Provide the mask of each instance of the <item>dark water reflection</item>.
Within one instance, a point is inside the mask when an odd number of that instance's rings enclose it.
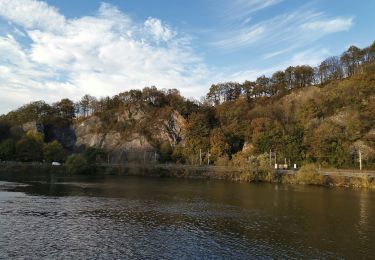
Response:
[[[123,258],[134,259],[154,258],[173,259],[229,258],[234,259],[265,258],[289,259],[312,258],[321,258],[374,259],[375,231],[375,192],[363,190],[337,189],[329,189],[317,187],[289,186],[262,184],[238,184],[214,181],[123,177],[71,178],[56,176],[29,176],[1,175],[0,180],[0,258],[55,259],[63,258],[78,259],[106,258],[113,259]]]

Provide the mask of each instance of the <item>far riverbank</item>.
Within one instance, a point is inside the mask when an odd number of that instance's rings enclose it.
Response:
[[[95,175],[114,175],[156,177],[183,178],[197,178],[222,180],[236,182],[265,182],[287,184],[293,184],[316,185],[330,187],[342,187],[375,189],[375,171],[344,170],[340,169],[316,169],[309,167],[302,170],[281,170],[265,172],[258,172],[250,169],[228,166],[220,166],[169,164],[138,164],[130,163],[128,164],[105,164],[95,165]],[[60,174],[67,175],[65,165],[56,166],[45,163],[0,162],[0,174],[11,174],[15,173],[34,174]]]

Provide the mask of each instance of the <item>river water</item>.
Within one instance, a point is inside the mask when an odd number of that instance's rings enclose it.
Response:
[[[216,181],[175,179],[123,177],[76,177],[0,175],[0,259],[178,259],[299,259],[303,258],[326,259],[375,259],[375,192],[363,190],[265,184],[241,184]]]

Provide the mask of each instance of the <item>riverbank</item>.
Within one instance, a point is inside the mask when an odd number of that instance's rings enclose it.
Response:
[[[371,171],[340,170],[336,169],[318,169],[312,166],[303,167],[299,171],[285,170],[262,172],[244,168],[225,166],[198,166],[192,165],[170,164],[102,164],[95,166],[96,175],[113,175],[136,176],[162,177],[177,178],[191,178],[212,179],[239,182],[264,182],[286,184],[316,185],[330,187],[339,187],[362,188],[375,189],[375,172]],[[67,174],[65,165],[55,166],[49,164],[37,163],[2,162],[0,165],[0,173],[17,173],[21,172],[26,174],[30,173],[51,174]]]

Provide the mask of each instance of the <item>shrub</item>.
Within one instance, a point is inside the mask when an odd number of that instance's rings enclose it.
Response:
[[[122,172],[121,168],[117,167],[106,167],[105,170],[105,174],[108,175],[120,175]]]
[[[15,146],[15,141],[12,139],[7,139],[1,143],[0,146],[0,160],[3,160],[8,161],[14,159],[16,147]]]
[[[324,184],[324,176],[320,174],[317,165],[313,164],[307,164],[303,166],[302,166],[300,170],[297,172],[296,176],[296,180],[299,184],[314,185],[320,185]]]
[[[90,172],[90,168],[88,163],[86,159],[82,156],[73,154],[68,157],[66,161],[66,165],[67,173],[73,175],[86,174]]]
[[[159,150],[160,154],[160,156],[159,160],[162,162],[166,162],[171,160],[172,152],[172,148],[169,142],[168,141],[164,141],[160,146]]]
[[[39,138],[35,138],[28,136],[24,136],[21,140],[17,142],[16,147],[16,154],[18,159],[23,162],[30,162],[41,161],[43,157],[43,143]]]
[[[43,149],[44,159],[48,162],[60,162],[60,163],[64,161],[64,150],[62,146],[57,140],[54,141],[45,145]]]

